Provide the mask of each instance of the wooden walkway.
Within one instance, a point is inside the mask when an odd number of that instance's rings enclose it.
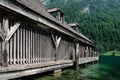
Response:
[[[74,66],[74,61],[70,60],[67,60],[63,61],[56,61],[43,63],[39,64],[40,63],[36,64],[32,64],[22,65],[10,66],[6,68],[1,68],[0,71],[0,80],[10,79],[15,78],[26,76],[37,74],[50,71],[54,71],[55,70],[64,68]],[[86,58],[82,58],[78,59],[81,61],[79,61],[79,65],[82,64],[86,64],[91,62],[95,62],[99,60],[98,57],[94,57],[90,58],[92,57],[88,57]],[[27,71],[26,69],[27,67]]]

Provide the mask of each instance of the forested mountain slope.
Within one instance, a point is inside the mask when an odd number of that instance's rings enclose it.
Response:
[[[65,19],[68,23],[71,22],[78,22],[80,24],[81,30],[82,33],[94,42],[95,42],[96,46],[96,50],[100,52],[103,52],[113,50],[120,50],[120,0],[42,0],[48,8],[54,7],[58,7],[59,6],[65,14]]]

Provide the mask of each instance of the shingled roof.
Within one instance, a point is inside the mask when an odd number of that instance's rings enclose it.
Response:
[[[69,25],[65,23],[64,24],[60,22],[48,12],[46,7],[38,0],[16,0],[16,1],[25,6],[34,11],[38,13],[42,16],[48,19],[49,20],[50,20],[65,28],[70,31],[82,38],[93,44],[93,42],[86,37],[81,33],[77,33],[76,31],[69,27]]]

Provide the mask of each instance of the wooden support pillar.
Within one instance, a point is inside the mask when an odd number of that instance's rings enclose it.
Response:
[[[82,59],[84,57],[84,53],[83,46],[81,48],[82,55]]]
[[[89,66],[88,65],[88,63],[85,63],[85,67]]]
[[[85,51],[85,56],[86,54],[85,58],[86,57],[90,56],[88,54],[88,46],[86,46]]]
[[[87,54],[86,48],[84,45],[84,57],[86,57],[86,52]]]
[[[90,57],[90,47],[88,47],[88,57]]]
[[[78,57],[79,49],[79,43],[75,43],[75,61],[74,65],[76,70],[79,69],[79,55]]]
[[[94,58],[94,51],[92,51],[92,54]]]
[[[90,57],[92,57],[92,47],[90,47]]]
[[[95,56],[93,57],[96,57],[96,53],[95,51]]]
[[[58,13],[58,20],[61,21],[60,17],[61,19],[61,15],[59,11]]]
[[[9,24],[8,19],[9,21],[8,16],[4,16],[3,19],[3,29],[4,39],[2,43],[2,66],[6,67],[7,65],[8,67],[8,55],[7,48],[8,46],[7,47],[8,42],[9,41],[5,40],[6,35],[7,37],[9,26]]]
[[[95,64],[95,61],[93,61],[92,64]]]
[[[62,71],[62,69],[56,69],[58,70],[54,70],[53,73],[54,76],[58,76],[61,75]]]
[[[52,35],[52,39],[55,47],[55,61],[57,61],[57,50],[60,44],[61,40],[61,36],[58,37],[56,34],[55,37],[52,33],[51,37]]]
[[[55,60],[53,61],[57,61],[57,47],[55,47]]]

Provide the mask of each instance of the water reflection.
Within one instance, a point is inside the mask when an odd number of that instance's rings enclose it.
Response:
[[[62,76],[56,77],[54,77],[51,75],[36,79],[34,80],[120,80],[120,57],[116,56],[101,56],[100,59],[99,64],[90,65],[85,68],[81,68],[78,70],[77,71],[69,69],[64,71],[63,72]]]

